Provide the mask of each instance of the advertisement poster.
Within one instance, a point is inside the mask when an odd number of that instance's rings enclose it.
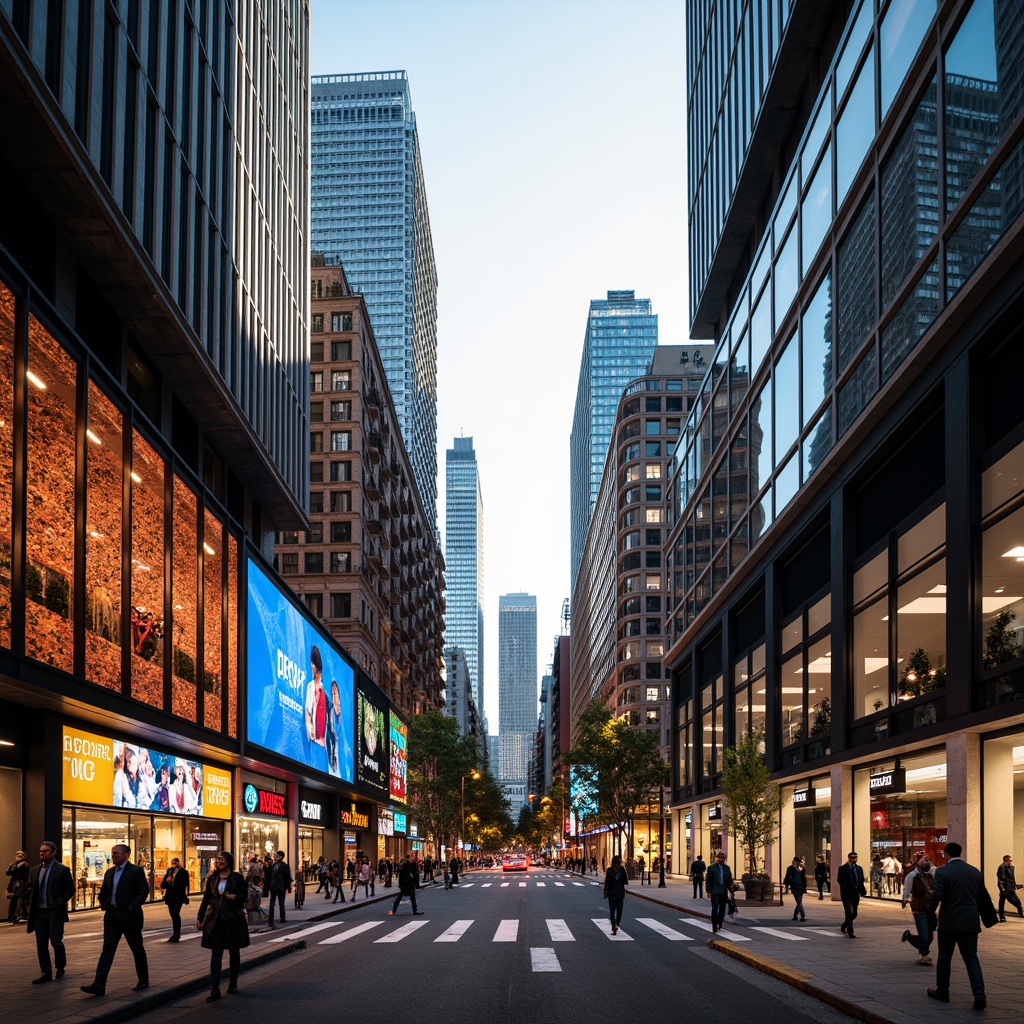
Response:
[[[133,743],[117,740],[65,726],[63,738],[63,793],[65,801],[194,816],[228,819],[231,813],[231,777],[229,772],[200,762]]]
[[[384,793],[388,793],[388,731],[386,727],[386,705],[375,701],[358,685],[356,691],[357,713],[357,777],[359,783]]]
[[[392,710],[390,714],[390,793],[391,799],[406,803],[407,746],[408,728]]]
[[[248,702],[247,732],[249,741],[306,766],[349,782],[354,782],[354,674],[352,668],[306,620],[290,598],[286,597],[254,561],[248,560],[248,641],[247,646]]]

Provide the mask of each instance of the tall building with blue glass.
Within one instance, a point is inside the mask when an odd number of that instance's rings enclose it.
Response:
[[[537,597],[521,592],[499,596],[499,696],[500,781],[526,784],[528,780],[538,711],[537,634]]]
[[[437,480],[437,279],[415,113],[405,71],[313,76],[311,82],[311,247],[328,259],[341,259],[352,289],[363,294],[425,513],[432,526],[436,524]]]
[[[571,584],[574,589],[591,517],[598,495],[611,433],[623,388],[647,369],[658,340],[657,315],[652,313],[650,299],[637,299],[633,290],[607,291],[607,299],[591,301],[585,334],[570,442],[570,510]]]
[[[484,674],[484,637],[483,616],[484,594],[484,512],[478,465],[472,437],[457,437],[446,453],[445,546],[446,615],[446,645],[462,648],[478,713],[483,720]]]

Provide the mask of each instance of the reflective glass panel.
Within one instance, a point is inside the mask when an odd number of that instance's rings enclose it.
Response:
[[[206,727],[221,732],[223,677],[221,658],[221,642],[223,626],[223,578],[224,528],[210,510],[206,509],[204,514],[203,562],[204,584],[203,592],[204,614],[204,670],[203,674],[204,708],[203,716]]]
[[[910,66],[924,36],[926,30],[935,14],[935,0],[892,0],[882,21],[879,32],[880,62],[881,113],[884,118]]]
[[[831,273],[827,273],[822,280],[808,305],[803,312],[801,324],[802,358],[802,423],[805,424],[816,411],[833,387],[832,356],[832,312]]]
[[[831,638],[827,635],[809,649],[807,657],[807,715],[810,736],[828,735],[830,728],[831,704]]]
[[[778,330],[786,316],[797,290],[798,278],[797,256],[799,232],[795,227],[790,233],[776,261],[774,277],[775,301],[775,330]]]
[[[804,728],[804,713],[803,658],[802,653],[782,663],[780,675],[782,747],[803,740]]]
[[[869,33],[873,16],[873,0],[864,0],[856,13],[856,21],[848,37],[834,74],[837,104],[841,102]]]
[[[795,332],[790,338],[775,366],[775,447],[780,459],[796,440],[799,432],[800,424],[800,397],[799,340]]]
[[[824,460],[832,446],[832,406],[827,406],[820,415],[817,422],[808,433],[803,442],[801,450],[802,468],[802,480],[806,481],[813,472]]]
[[[1024,509],[1019,509],[984,531],[982,541],[982,669],[989,669],[1024,656]]]
[[[751,317],[750,337],[751,351],[751,375],[756,374],[764,359],[771,345],[772,338],[771,317],[771,287],[764,289],[753,310]]]
[[[982,514],[987,515],[1000,507],[1012,498],[1024,491],[1024,444],[1019,444],[982,474]]]
[[[772,383],[770,377],[765,383],[757,397],[751,404],[749,436],[750,444],[750,489],[752,494],[756,494],[771,477],[772,465]]]
[[[897,615],[897,693],[900,700],[910,699],[946,685],[946,586],[945,563],[944,559],[921,572],[899,588]]]
[[[876,269],[875,254],[875,204],[873,193],[868,197],[839,247],[837,255],[837,333],[838,371],[842,373],[851,362],[875,323],[876,317],[875,294]]]
[[[775,515],[779,515],[796,494],[799,486],[799,469],[800,463],[798,455],[794,454],[778,472],[775,482]]]
[[[887,600],[883,598],[858,613],[854,619],[854,681],[853,716],[855,720],[871,715],[889,705],[890,701],[888,675],[888,617]]]
[[[898,552],[898,569],[901,573],[911,568],[945,544],[945,504],[943,503],[900,537],[897,544]]]
[[[806,274],[814,259],[827,233],[832,222],[831,148],[828,148],[806,190],[801,208],[801,229],[802,235],[801,276]]]
[[[875,135],[875,106],[873,54],[870,50],[858,74],[857,80],[850,94],[848,103],[839,117],[836,129],[836,207],[840,206],[857,172],[862,164]],[[869,9],[871,5],[869,1],[864,8]]]
[[[131,615],[132,643],[131,674],[131,696],[159,708],[163,708],[163,668],[165,660],[163,587],[164,583],[164,461],[136,431],[133,436],[131,478],[132,521],[131,540],[132,550],[131,583],[132,602]]]
[[[173,483],[172,611],[172,713],[192,721],[196,721],[197,697],[197,672],[196,661],[197,639],[198,566],[197,541],[197,496],[176,476]]]

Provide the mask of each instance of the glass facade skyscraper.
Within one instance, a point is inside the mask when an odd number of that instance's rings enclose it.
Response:
[[[570,507],[571,585],[574,589],[592,512],[596,502],[617,407],[624,387],[647,369],[658,340],[657,315],[652,313],[650,299],[636,299],[633,290],[608,291],[606,300],[591,300],[584,342],[570,444]]]
[[[472,437],[458,437],[446,452],[445,552],[446,572],[446,644],[457,646],[463,650],[478,712],[483,719],[484,671],[483,645],[484,641],[483,612],[484,593],[483,548],[483,505],[478,468]]]
[[[499,732],[501,753],[500,778],[503,782],[528,782],[533,738],[536,730],[538,705],[537,645],[537,605],[535,596],[520,592],[499,596]]]
[[[316,76],[312,77],[311,183],[311,249],[342,261],[353,289],[364,295],[393,401],[425,511],[432,526],[436,524],[437,478],[437,330],[437,280],[418,136],[407,77],[404,70],[372,73]]]

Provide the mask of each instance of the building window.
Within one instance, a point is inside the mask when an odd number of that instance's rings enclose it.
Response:
[[[661,442],[655,441],[647,441],[645,444],[645,454],[647,458],[661,458]]]
[[[648,591],[660,591],[661,587],[661,579],[660,575],[654,574],[647,574],[645,577],[645,589]]]
[[[647,480],[660,480],[662,475],[660,463],[652,463],[645,466]]]
[[[661,420],[659,419],[649,419],[645,421],[645,434],[649,436],[655,435],[659,435],[662,433]]]
[[[324,315],[321,313],[316,313],[311,315],[310,323],[311,327],[310,328],[312,333],[323,333],[324,329]]]
[[[351,595],[347,593],[332,593],[330,597],[330,609],[332,618],[351,618]]]
[[[645,699],[649,702],[660,700],[660,689],[656,686],[647,686],[645,692]]]
[[[286,552],[281,554],[281,570],[282,574],[294,574],[298,572],[298,552]]]
[[[780,672],[781,746],[786,747],[809,738],[816,744],[807,754],[811,758],[824,756],[832,751],[830,741],[832,652],[831,647],[831,594],[826,594],[783,623],[781,630],[780,647],[783,659]]]
[[[331,359],[333,362],[346,361],[350,361],[352,357],[352,347],[350,341],[331,341]]]
[[[351,389],[351,370],[334,370],[331,374],[331,387],[332,391],[346,391]]]
[[[282,531],[281,536],[281,543],[287,545],[294,545],[299,543],[299,536],[298,531]]]
[[[347,512],[352,511],[352,495],[350,491],[332,491],[330,494],[330,513]]]
[[[336,452],[343,452],[351,450],[351,431],[331,431],[331,451]]]
[[[331,482],[346,482],[351,481],[351,462],[347,460],[337,460],[330,463],[330,478]]]
[[[330,406],[330,418],[332,422],[352,420],[352,404],[351,400],[344,400],[340,401],[331,401]]]
[[[323,389],[323,371],[311,371],[311,393],[322,393]]]
[[[632,461],[640,458],[640,447],[639,443],[632,443],[625,448],[624,455],[625,461]]]
[[[323,612],[323,599],[322,594],[304,594],[303,599],[307,608],[312,614],[318,618],[322,618]]]
[[[646,522],[650,524],[662,523],[662,510],[659,508],[647,508],[645,513],[646,517]]]
[[[350,572],[351,556],[350,552],[330,552],[330,573],[346,573]]]
[[[351,312],[338,313],[336,312],[331,314],[332,332],[353,331],[353,320]],[[350,359],[351,355],[345,356],[331,357],[341,359]],[[343,344],[350,344],[350,341]]]
[[[322,543],[323,531],[323,526],[322,522],[311,523],[310,529],[307,534],[307,543],[317,544]]]
[[[309,478],[311,483],[323,483],[323,463],[319,461],[310,463],[309,472]]]
[[[315,431],[310,433],[310,452],[314,454],[323,452],[323,435],[321,431]]]
[[[311,514],[322,513],[323,511],[323,491],[312,491],[309,498],[310,506],[309,510]]]
[[[312,341],[310,344],[310,360],[312,363],[323,362],[324,348],[323,341]]]
[[[352,536],[352,524],[348,519],[343,521],[332,521],[330,525],[330,539],[331,543],[344,543],[351,542]]]
[[[304,572],[308,574],[319,573],[323,572],[323,552],[306,552],[304,555]]]
[[[310,423],[323,423],[323,401],[315,401],[310,403]]]
[[[646,710],[646,722],[648,725],[660,723],[660,709],[654,708]]]

